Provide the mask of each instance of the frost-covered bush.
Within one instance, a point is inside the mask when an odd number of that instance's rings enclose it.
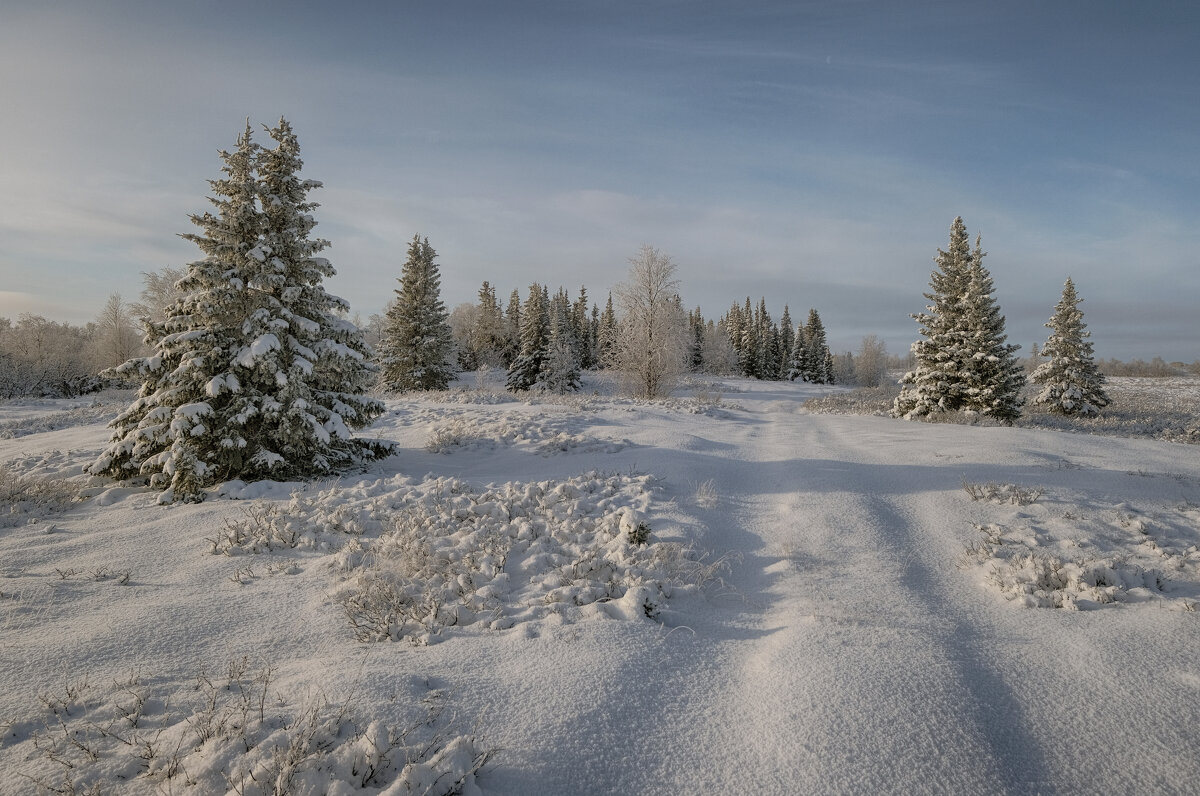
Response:
[[[1111,521],[1089,520],[1086,534],[1076,528],[1085,521],[1069,511],[1060,523],[1067,531],[1051,532],[1051,527],[1011,527],[993,523],[975,525],[979,537],[967,545],[962,561],[966,566],[980,569],[986,582],[1007,598],[1028,607],[1076,609],[1158,600],[1173,601],[1188,611],[1192,603],[1185,598],[1194,588],[1200,576],[1200,550],[1196,543],[1196,530],[1184,516],[1174,531],[1167,524],[1157,540],[1145,520],[1117,511]],[[1193,584],[1173,594],[1170,582],[1175,579]]]
[[[0,465],[0,527],[14,526],[55,514],[66,510],[81,500],[80,488],[77,483],[64,479],[41,475],[19,474],[5,465]]]
[[[365,641],[406,639],[420,643],[432,643],[443,628],[476,625],[500,630],[541,616],[595,606],[605,615],[624,618],[655,615],[673,594],[695,588],[717,576],[725,563],[707,563],[687,546],[665,542],[650,543],[643,513],[649,499],[648,477],[592,475],[557,482],[519,483],[479,490],[456,480],[439,481],[435,491],[428,484],[405,498],[403,508],[390,516],[387,528],[376,538],[361,537],[344,546],[334,560],[344,582],[340,597],[357,638]]]
[[[93,423],[113,417],[129,399],[124,397],[124,404],[116,402],[112,396],[106,396],[102,399],[96,399],[89,405],[49,413],[29,418],[21,418],[0,422],[0,439],[10,439]]]
[[[39,691],[46,712],[43,729],[32,732],[28,771],[23,772],[32,787],[52,793],[107,793],[119,782],[167,792],[234,793],[243,796],[283,796],[329,792],[330,783],[340,783],[339,793],[452,794],[475,787],[475,776],[492,755],[474,736],[455,733],[453,718],[443,715],[441,691],[431,691],[402,709],[405,723],[381,720],[351,697],[337,702],[321,695],[293,705],[276,688],[271,667],[252,668],[247,657],[233,658],[218,672],[200,671],[192,682],[174,683],[133,674],[106,687],[92,682],[85,676],[70,678]]]
[[[890,416],[892,408],[900,390],[898,385],[889,383],[882,386],[834,392],[806,400],[803,405],[804,409],[815,414],[834,414]]]
[[[1038,488],[1023,487],[1015,484],[1001,484],[993,482],[983,483],[968,482],[964,477],[962,484],[964,491],[970,496],[973,501],[985,501],[999,503],[1009,503],[1015,505],[1028,505],[1036,502],[1043,495],[1043,490]]]
[[[297,494],[285,503],[253,502],[209,541],[211,552],[227,554],[274,552],[276,557],[291,555],[324,555],[339,584],[334,593],[359,641],[402,640],[431,644],[449,627],[503,629],[552,614],[580,614],[627,618],[658,614],[671,596],[692,591],[720,576],[727,562],[710,560],[680,542],[650,539],[647,515],[653,490],[649,476],[590,474],[563,480],[479,487],[454,479],[431,479],[414,485],[401,477],[327,489],[310,498]],[[238,583],[254,574],[239,570]]]
[[[544,456],[573,452],[617,452],[631,444],[626,440],[607,440],[572,432],[572,422],[568,417],[551,417],[500,416],[466,416],[454,418],[447,423],[434,426],[425,444],[425,450],[432,453],[449,453],[458,449],[483,450],[509,446],[525,448]]]

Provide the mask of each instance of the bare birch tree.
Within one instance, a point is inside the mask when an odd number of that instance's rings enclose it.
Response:
[[[688,350],[687,318],[676,299],[679,283],[675,277],[676,265],[666,253],[647,245],[630,262],[630,270],[626,281],[617,286],[615,291],[621,310],[613,352],[613,367],[621,373],[626,390],[635,396],[648,398],[669,395],[679,376],[686,370]]]

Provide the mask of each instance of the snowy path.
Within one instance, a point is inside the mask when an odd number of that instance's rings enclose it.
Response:
[[[748,423],[708,424],[709,437],[665,435],[645,468],[687,486],[715,477],[722,504],[709,514],[706,546],[742,557],[731,579],[738,594],[684,609],[686,624],[655,643],[614,637],[606,666],[574,697],[593,706],[542,738],[544,762],[515,776],[512,793],[531,786],[542,792],[737,792],[1046,793],[1090,790],[1188,792],[1200,776],[1200,756],[1195,755],[1200,639],[1193,614],[1143,610],[1082,613],[1022,609],[989,592],[955,564],[980,509],[967,501],[960,479],[1023,483],[1095,483],[1095,471],[1050,468],[1044,463],[1099,455],[1111,466],[1113,445],[1140,459],[1153,445],[1000,429],[917,426],[870,418],[796,414],[794,402],[736,396],[748,409]],[[553,667],[534,675],[552,693],[558,688]],[[1188,469],[1195,475],[1197,458],[1184,447]],[[1158,467],[1179,467],[1167,450]],[[506,774],[498,771],[492,783],[506,790]]]

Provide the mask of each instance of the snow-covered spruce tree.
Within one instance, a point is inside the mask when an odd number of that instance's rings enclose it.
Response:
[[[521,304],[519,291],[515,289],[511,292],[505,312],[503,327],[503,347],[501,351],[502,366],[507,370],[520,352]]]
[[[895,400],[892,411],[893,416],[915,419],[938,411],[953,411],[961,408],[965,389],[963,382],[964,351],[960,301],[966,291],[971,254],[966,227],[961,217],[956,217],[951,226],[948,250],[939,250],[935,261],[937,268],[931,275],[931,292],[923,294],[930,302],[925,312],[912,315],[925,339],[914,342],[911,349],[917,366],[903,376],[901,393]]]
[[[893,406],[893,416],[915,419],[937,412],[968,410],[1009,422],[1019,416],[1024,376],[1014,356],[1019,346],[1006,344],[1005,321],[992,295],[994,288],[989,272],[982,265],[984,254],[977,238],[975,250],[971,251],[965,225],[959,216],[951,225],[949,251],[940,250],[935,260],[939,268],[931,276],[932,292],[924,295],[932,302],[925,313],[913,315],[926,339],[915,342],[912,348],[917,367],[903,376],[902,389]]]
[[[545,354],[535,385],[537,387],[560,395],[570,391],[577,391],[580,386],[580,368],[572,319],[572,308],[565,293],[559,293],[551,303],[549,330]]]
[[[289,125],[283,120],[269,133],[278,146],[265,152],[252,142],[248,123],[235,152],[220,152],[226,177],[210,181],[216,211],[190,217],[202,231],[181,236],[197,244],[206,257],[190,264],[178,286],[179,298],[165,310],[162,324],[151,324],[146,340],[153,354],[124,363],[117,372],[143,381],[136,400],[112,422],[113,438],[89,471],[121,478],[147,477],[152,487],[164,489],[158,501],[201,500],[203,488],[227,479],[297,478],[323,474],[391,452],[386,444],[354,439],[349,430],[363,427],[383,411],[382,404],[363,395],[372,374],[359,330],[335,315],[349,308],[344,301],[325,292],[321,281],[335,272],[327,260],[314,255],[329,243],[308,237],[315,223],[306,193],[320,183],[299,179],[299,147]]]
[[[795,331],[793,327],[788,305],[785,304],[779,327],[780,337],[779,360],[776,366],[779,379],[790,378],[792,359],[795,346]]]
[[[688,313],[689,338],[688,343],[688,371],[695,373],[704,372],[704,360],[703,356],[704,348],[705,323],[702,314],[701,309],[698,305],[694,310]]]
[[[600,316],[597,331],[597,365],[601,368],[611,367],[618,331],[618,326],[611,291],[608,296],[605,309]]]
[[[990,274],[983,264],[984,253],[978,236],[968,269],[967,289],[961,300],[962,339],[967,356],[961,369],[964,387],[962,409],[1009,422],[1019,417],[1023,401],[1022,392],[1025,382],[1024,370],[1015,355],[1020,346],[1006,343],[1005,320],[993,295],[994,287]]]
[[[571,325],[576,343],[578,362],[581,369],[588,370],[595,368],[596,354],[596,344],[595,331],[592,327],[589,315],[589,302],[586,286],[581,286],[578,298],[571,307],[570,315]]]
[[[380,382],[385,389],[393,391],[446,390],[454,374],[453,357],[454,343],[449,324],[449,314],[440,297],[440,275],[435,261],[436,255],[427,238],[422,239],[418,233],[410,242],[394,304],[387,311],[383,337],[379,344]]]
[[[818,312],[814,307],[809,314],[803,333],[805,354],[803,369],[800,374],[805,381],[818,384],[833,383],[834,377],[832,355],[828,347],[826,332]]]
[[[477,366],[498,367],[502,361],[502,351],[505,345],[504,324],[504,316],[494,288],[489,282],[484,281],[478,293],[479,301],[476,314],[469,335],[470,345]]]
[[[550,332],[549,323],[549,309],[545,302],[543,289],[539,284],[535,283],[530,286],[529,296],[520,314],[520,351],[508,369],[506,385],[509,390],[514,392],[533,388],[542,370],[548,346]]]
[[[676,265],[667,254],[647,245],[630,262],[630,270],[626,281],[616,288],[622,312],[614,348],[613,367],[622,373],[625,389],[636,397],[651,398],[669,395],[679,376],[685,371],[687,363],[687,327],[686,316],[677,300],[678,281],[675,277]]]
[[[804,325],[800,324],[796,327],[791,358],[791,365],[788,375],[788,379],[793,381],[797,379],[806,380],[805,375],[809,370],[808,346],[806,338]]]
[[[1093,415],[1109,404],[1110,400],[1104,388],[1105,377],[1096,366],[1090,334],[1083,320],[1083,312],[1077,307],[1082,300],[1078,296],[1072,280],[1068,278],[1052,318],[1044,325],[1052,331],[1041,351],[1048,360],[1037,367],[1029,378],[1043,387],[1033,403],[1046,405],[1051,412],[1066,415]]]

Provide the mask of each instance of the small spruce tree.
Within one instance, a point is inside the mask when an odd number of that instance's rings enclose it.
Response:
[[[805,381],[818,384],[833,383],[833,358],[828,346],[826,332],[818,312],[815,308],[810,311],[804,330],[805,356],[805,365],[802,374]]]
[[[597,330],[597,363],[599,367],[606,368],[611,366],[615,352],[618,330],[618,326],[611,291],[608,295],[605,310],[600,314]]]
[[[1037,367],[1029,379],[1043,388],[1034,399],[1034,403],[1045,405],[1052,412],[1065,415],[1094,415],[1111,402],[1104,388],[1105,378],[1096,366],[1090,334],[1083,320],[1083,313],[1078,307],[1082,300],[1078,296],[1072,280],[1068,277],[1054,314],[1046,325],[1052,331],[1041,351],[1048,360]]]
[[[454,373],[453,359],[454,345],[446,308],[440,297],[440,276],[435,261],[436,253],[427,239],[415,234],[409,245],[407,259],[403,266],[395,301],[388,309],[379,350],[382,387],[391,391],[446,390]]]
[[[549,309],[545,301],[545,293],[540,285],[535,283],[530,286],[529,296],[521,312],[520,353],[514,359],[507,372],[507,388],[511,391],[529,390],[534,387],[542,371],[547,352],[550,333],[549,322]]]
[[[779,361],[776,367],[779,379],[790,378],[791,363],[795,345],[795,333],[788,305],[785,304],[779,327],[780,334]]]
[[[806,337],[805,327],[802,323],[796,327],[791,358],[791,363],[788,378],[793,381],[797,379],[806,380],[806,375],[809,369],[808,343]]]
[[[571,306],[565,294],[560,294],[551,302],[549,332],[545,354],[535,386],[557,394],[563,394],[569,391],[577,391],[580,386],[580,368],[577,353]]]

